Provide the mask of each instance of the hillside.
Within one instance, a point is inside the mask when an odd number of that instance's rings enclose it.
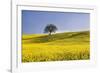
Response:
[[[71,60],[86,60],[90,58],[90,32],[88,31],[83,31],[79,32],[69,32],[59,33],[53,34],[50,36],[47,34],[40,34],[24,35],[22,37],[22,62],[35,62],[50,61],[56,61]]]
[[[22,38],[25,44],[26,43],[49,43],[57,41],[63,42],[63,41],[68,43],[69,42],[73,41],[78,42],[84,42],[82,41],[87,42],[89,42],[89,38],[90,36],[89,31],[85,31],[81,32],[71,32],[59,33],[53,34],[50,36],[47,34],[39,34],[27,35],[23,35],[23,38]]]

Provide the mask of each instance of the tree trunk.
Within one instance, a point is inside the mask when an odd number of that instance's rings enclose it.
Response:
[[[50,37],[51,36],[51,32],[49,32]]]

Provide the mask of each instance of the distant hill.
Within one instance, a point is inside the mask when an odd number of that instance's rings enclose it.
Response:
[[[78,42],[82,43],[80,42],[89,42],[90,41],[89,37],[90,39],[90,32],[88,31],[82,31],[80,32],[69,32],[59,33],[53,34],[50,36],[47,34],[37,34],[27,35],[23,35],[23,39],[22,37],[23,41],[23,43],[51,43],[55,42],[53,43],[58,42],[60,43],[63,42],[61,43],[68,42],[66,43],[70,42],[74,42],[75,40],[76,44]]]

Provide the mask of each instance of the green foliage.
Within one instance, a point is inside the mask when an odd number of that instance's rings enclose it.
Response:
[[[49,24],[45,27],[44,32],[45,33],[49,33],[50,36],[52,32],[56,32],[57,28],[56,26],[52,24]]]

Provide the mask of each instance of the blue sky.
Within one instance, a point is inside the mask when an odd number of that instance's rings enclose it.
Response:
[[[89,30],[90,24],[90,14],[88,13],[83,13],[67,12],[56,12],[40,11],[26,10],[22,10],[22,30],[23,34],[40,34],[41,32],[41,35],[44,31],[45,26],[48,24],[53,24],[58,28],[57,32],[61,32],[74,31],[80,31]]]

